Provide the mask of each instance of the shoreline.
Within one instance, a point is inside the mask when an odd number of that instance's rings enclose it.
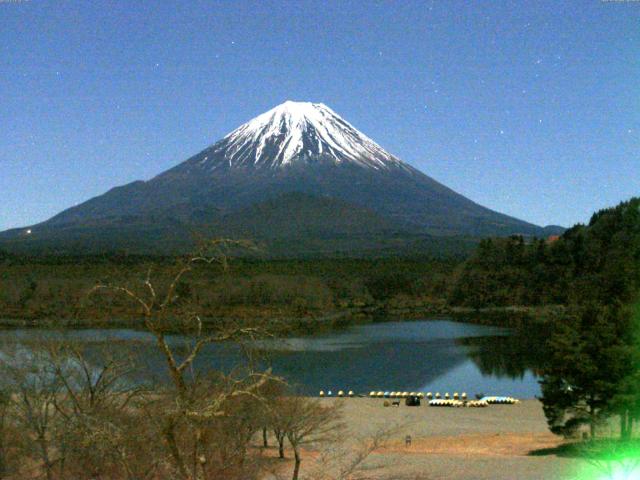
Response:
[[[372,358],[371,354],[359,355],[363,358],[354,364],[342,363],[336,368],[337,360],[330,361],[336,371],[340,371],[349,364],[352,370],[358,366],[362,378],[358,381],[346,381],[352,377],[338,377],[337,384],[330,376],[322,375],[316,379],[313,375],[310,379],[293,373],[293,379],[286,374],[291,367],[290,360],[286,360],[286,348],[266,347],[265,352],[258,354],[261,359],[264,354],[270,359],[272,353],[284,363],[281,374],[299,388],[296,393],[306,395],[316,396],[320,390],[333,390],[333,396],[324,398],[337,398],[337,392],[342,388],[346,394],[349,390],[354,390],[357,398],[368,397],[370,390],[389,390],[389,388],[379,388],[390,385],[409,391],[422,391],[427,395],[427,389],[431,389],[434,393],[440,391],[444,397],[447,390],[452,396],[455,391],[467,392],[470,399],[474,399],[476,394],[497,395],[510,395],[522,399],[531,399],[539,395],[539,389],[534,387],[521,388],[517,385],[512,388],[501,388],[502,383],[492,380],[482,380],[478,376],[501,377],[500,371],[484,370],[478,365],[488,365],[482,359],[488,356],[493,359],[497,356],[507,356],[513,363],[513,351],[524,352],[532,351],[527,340],[524,344],[522,338],[530,339],[532,335],[522,333],[529,330],[491,328],[488,324],[473,328],[474,323],[463,322],[465,319],[434,315],[420,320],[414,319],[395,324],[389,323],[398,319],[381,318],[368,318],[365,323],[361,320],[358,327],[350,324],[344,326],[342,331],[334,329],[327,334],[329,338],[348,336],[361,331],[366,332],[370,330],[389,332],[413,332],[418,335],[431,324],[443,321],[451,326],[445,327],[462,332],[470,331],[488,332],[480,333],[480,337],[487,336],[486,340],[478,339],[471,343],[461,334],[453,350],[463,357],[465,361],[475,365],[472,376],[475,381],[470,384],[457,382],[456,378],[451,378],[442,383],[431,383],[421,380],[433,378],[433,371],[445,372],[462,362],[452,360],[448,354],[443,355],[436,349],[434,354],[446,360],[433,360],[435,367],[428,367],[423,375],[413,375],[417,381],[401,381],[396,385],[397,378],[406,379],[407,374],[397,362],[380,369],[379,367],[391,358],[399,358],[400,354],[412,365],[419,365],[420,356],[424,357],[424,353],[416,353],[414,349],[394,345],[392,350],[396,353],[383,355],[377,352]],[[57,324],[40,330],[38,325],[22,330],[18,338],[33,339],[53,337],[70,335],[69,339],[78,338],[92,338],[99,339],[110,338],[119,339],[136,338],[144,342],[153,341],[152,337],[140,322],[136,325],[137,329],[132,329],[131,321],[120,324],[118,322],[67,327]],[[287,330],[288,337],[294,337],[296,342],[324,342],[325,334],[317,331],[303,333]],[[524,353],[518,353],[519,365],[523,374],[528,370],[535,372],[536,359],[531,359]],[[468,345],[476,345],[475,358],[461,353]],[[21,328],[13,325],[5,331],[8,338],[15,338],[10,331]],[[511,340],[500,340],[494,335],[503,335]],[[374,375],[370,374],[376,367],[381,372]],[[345,360],[348,356],[342,355],[334,358]],[[440,361],[444,362],[445,367],[438,367]],[[277,352],[284,352],[285,356],[277,356]],[[430,333],[424,333],[425,338],[430,338]],[[452,322],[460,322],[460,326],[455,326]],[[281,336],[283,343],[287,341],[285,336]],[[363,368],[362,363],[373,362],[372,366],[366,363]],[[371,381],[363,381],[366,376]],[[317,356],[304,358],[322,358]],[[323,362],[329,361],[325,356]],[[516,379],[508,374],[508,378]],[[262,348],[257,344],[258,351]],[[527,385],[532,384],[529,379]],[[416,369],[420,372],[422,367]],[[503,363],[498,361],[498,366]],[[381,327],[375,327],[376,323]],[[473,334],[470,338],[476,338]]]
[[[255,312],[254,316],[242,310],[241,315],[230,315],[203,317],[204,328],[218,327],[232,322],[238,324],[255,323],[267,329],[272,329],[275,335],[311,335],[344,329],[355,325],[401,321],[411,321],[435,319],[442,317],[455,322],[510,328],[516,328],[532,324],[548,324],[547,315],[564,307],[555,305],[540,307],[516,306],[475,309],[467,307],[415,308],[399,308],[373,307],[347,308],[321,315],[291,316],[278,316],[276,311],[272,317],[269,311]],[[45,315],[34,315],[21,317],[0,314],[0,329],[29,329],[33,328],[50,329],[123,329],[144,330],[144,319],[131,317],[106,319],[96,318],[71,318],[55,319]]]

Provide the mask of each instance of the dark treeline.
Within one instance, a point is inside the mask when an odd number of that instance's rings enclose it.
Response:
[[[639,286],[640,242],[639,198],[635,198],[616,207],[600,211],[593,215],[588,225],[576,225],[561,236],[543,240],[526,241],[521,237],[515,237],[483,240],[472,257],[461,267],[458,278],[452,289],[450,298],[451,304],[477,307],[524,305],[534,306],[556,304],[562,305],[583,303],[587,300],[604,304],[616,299],[627,304],[633,300]]]
[[[486,239],[480,243],[471,258],[387,257],[372,259],[275,259],[239,258],[234,260],[232,269],[222,275],[197,275],[181,284],[181,293],[196,303],[211,317],[281,317],[301,319],[355,313],[408,317],[434,313],[447,313],[460,309],[491,309],[518,306],[532,307],[581,304],[587,299],[603,305],[614,298],[625,304],[631,302],[637,281],[637,241],[637,226],[632,214],[639,200],[635,199],[617,207],[596,213],[587,225],[576,225],[558,238],[532,240],[521,237]],[[91,304],[83,301],[86,292],[98,281],[127,281],[145,274],[150,267],[160,273],[169,273],[176,263],[176,257],[132,255],[122,252],[91,256],[19,256],[0,252],[0,318],[38,320],[44,319],[95,318]],[[121,318],[128,313],[116,302],[99,311]],[[83,307],[70,310],[70,305]]]
[[[567,244],[563,241],[537,239],[527,242],[520,235],[507,238],[495,238],[483,240],[472,257],[460,267],[459,275],[451,291],[450,302],[455,305],[477,308],[502,307],[517,305],[533,306],[563,304],[568,300],[568,290],[571,274],[570,259],[567,255]]]
[[[615,207],[596,212],[587,225],[576,225],[558,238],[528,242],[516,237],[483,241],[474,256],[461,267],[450,298],[453,304],[477,307],[517,305],[537,306],[555,304],[564,307],[553,311],[548,323],[553,327],[544,354],[546,360],[541,381],[545,413],[552,431],[569,436],[580,431],[582,426],[588,426],[590,439],[596,437],[598,427],[613,415],[620,418],[620,438],[629,440],[633,435],[634,424],[640,420],[640,198],[634,198]]]
[[[200,307],[207,317],[256,317],[305,319],[361,312],[391,312],[396,311],[441,312],[445,307],[453,273],[459,259],[403,258],[387,257],[378,259],[265,260],[242,258],[234,259],[232,268],[222,273],[198,273],[180,283],[180,294]],[[86,294],[98,281],[125,282],[145,276],[150,267],[157,274],[169,274],[176,265],[176,257],[150,257],[119,254],[87,257],[21,257],[0,253],[0,318],[26,320],[37,322],[48,319],[82,321],[95,319],[97,315],[116,317],[125,320],[136,314],[119,301],[98,308],[86,299]]]

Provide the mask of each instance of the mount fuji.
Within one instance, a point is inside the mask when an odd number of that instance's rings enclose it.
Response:
[[[148,181],[138,181],[119,187],[62,212],[43,223],[0,233],[0,246],[12,250],[97,251],[126,249],[141,252],[180,250],[189,247],[193,230],[208,235],[229,235],[247,237],[266,242],[276,251],[303,254],[399,248],[419,238],[444,241],[443,237],[508,235],[545,236],[557,232],[559,227],[543,228],[491,210],[477,204],[436,181],[383,149],[324,104],[288,101],[245,123],[208,148]]]

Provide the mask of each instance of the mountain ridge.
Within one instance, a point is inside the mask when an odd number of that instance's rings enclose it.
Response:
[[[275,232],[292,231],[282,210],[270,200],[298,192],[311,217],[304,221],[311,232],[313,220],[319,225],[334,225],[336,235],[342,235],[343,223],[326,221],[325,216],[332,213],[313,198],[330,198],[342,206],[336,209],[346,214],[342,204],[350,205],[354,212],[370,212],[399,231],[426,236],[483,236],[521,234],[527,236],[549,234],[544,228],[488,209],[457,193],[389,153],[324,104],[287,101],[236,128],[220,140],[185,161],[147,181],[138,181],[114,188],[79,205],[63,211],[41,224],[0,233],[0,239],[29,243],[34,237],[52,235],[57,228],[56,238],[61,239],[64,231],[73,232],[95,229],[112,229],[115,233],[123,224],[134,233],[133,225],[140,225],[140,235],[145,235],[149,226],[172,234],[177,225],[185,229],[208,227],[213,235],[226,230],[220,219],[234,219],[234,215],[262,224],[261,231],[268,237],[268,226]],[[265,225],[256,216],[251,220],[242,212],[259,203],[279,211],[272,225]],[[371,215],[362,213],[362,217],[371,221],[358,227],[363,235],[369,227],[372,236],[379,236],[378,221]],[[113,248],[118,242],[114,232]],[[252,231],[248,223],[244,231]]]

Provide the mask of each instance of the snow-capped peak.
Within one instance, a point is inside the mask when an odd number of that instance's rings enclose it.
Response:
[[[230,133],[212,147],[212,155],[223,153],[227,166],[251,166],[273,168],[289,165],[299,161],[329,161],[335,163],[352,162],[362,166],[376,169],[387,168],[392,165],[405,166],[402,162],[352,126],[324,104],[320,103],[287,101],[256,117]]]

